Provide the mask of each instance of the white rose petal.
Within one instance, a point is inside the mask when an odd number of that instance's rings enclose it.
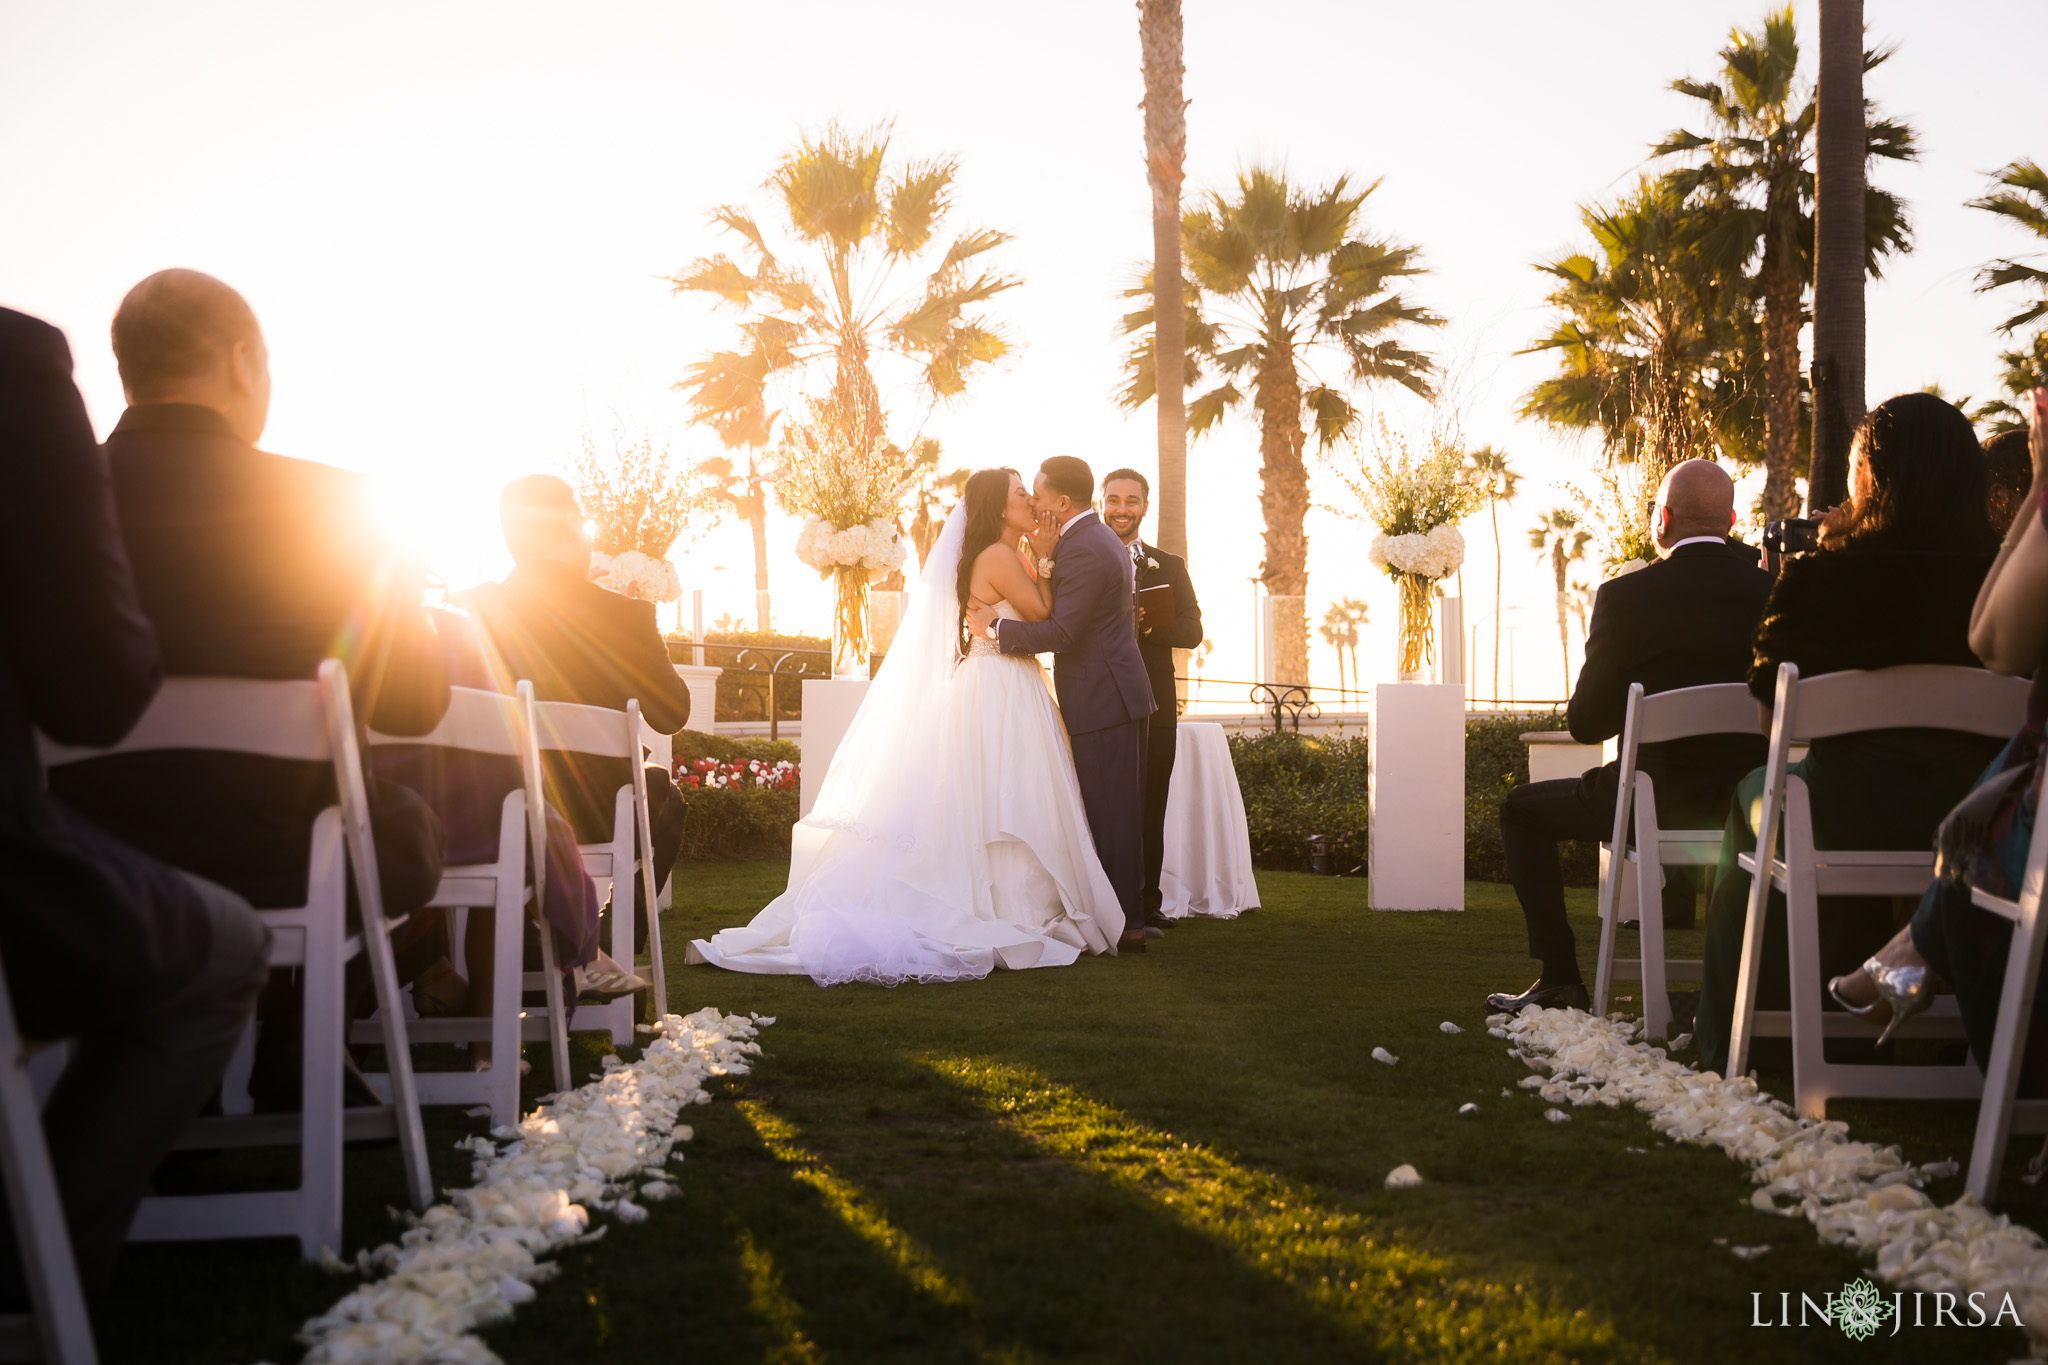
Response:
[[[1462,1116],[1471,1116],[1479,1113],[1479,1106],[1475,1103],[1469,1102],[1460,1106],[1457,1112]]]
[[[1414,1166],[1409,1164],[1402,1164],[1389,1172],[1384,1181],[1384,1187],[1388,1189],[1397,1189],[1410,1188],[1422,1185],[1424,1181]]]
[[[1556,1108],[1547,1109],[1544,1115],[1545,1119],[1554,1124],[1569,1123],[1572,1117],[1568,1113]]]
[[[1461,1027],[1450,1021],[1443,1021],[1439,1027],[1441,1032],[1447,1034],[1460,1034],[1464,1031]]]
[[[1768,1244],[1752,1246],[1732,1246],[1728,1249],[1734,1256],[1745,1261],[1755,1259],[1769,1252],[1773,1248]]]
[[[1372,1059],[1386,1065],[1392,1066],[1398,1063],[1399,1059],[1382,1046],[1376,1046],[1371,1053]]]

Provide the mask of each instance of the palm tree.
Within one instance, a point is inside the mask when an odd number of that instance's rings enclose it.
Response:
[[[703,482],[702,500],[715,509],[728,510],[748,523],[752,539],[755,579],[757,629],[764,634],[771,631],[768,560],[765,526],[768,487],[774,480],[774,470],[764,470],[753,448],[747,451],[744,472],[728,457],[718,456],[698,461],[693,470]]]
[[[1186,506],[1185,339],[1180,224],[1180,196],[1185,158],[1187,101],[1183,98],[1183,27],[1180,0],[1137,0],[1145,92],[1143,103],[1147,179],[1151,192],[1153,237],[1152,304],[1158,323],[1157,443],[1158,501],[1155,528],[1159,546],[1177,555],[1186,554]]]
[[[832,369],[831,390],[850,411],[864,414],[880,432],[880,400],[871,365],[877,355],[892,355],[916,367],[916,388],[934,403],[959,397],[974,370],[1006,356],[1010,347],[981,305],[1022,281],[988,268],[983,257],[1010,238],[991,229],[967,229],[938,249],[939,230],[951,210],[957,162],[949,156],[888,168],[888,126],[853,133],[834,123],[786,154],[765,185],[796,255],[809,255],[813,269],[776,254],[758,218],[738,204],[713,209],[711,219],[742,241],[747,266],[722,253],[700,259],[669,279],[675,292],[703,293],[740,319],[741,349],[715,352],[692,363],[676,387],[687,394],[696,420],[711,427],[729,447],[766,446],[777,415],[771,408],[771,388],[822,365]]]
[[[2048,241],[2048,172],[2031,159],[2019,159],[2000,169],[1993,181],[2004,188],[1969,201],[1965,205],[1995,214]],[[2008,335],[2048,314],[2048,269],[2029,262],[2048,257],[2002,258],[1985,265],[1978,273],[1978,292],[2014,285],[2032,289],[2040,295],[2000,325],[1999,331]]]
[[[2000,382],[2008,397],[1986,401],[1971,414],[1978,422],[1991,421],[1993,434],[2027,428],[2029,419],[2024,403],[2027,394],[2037,387],[2048,387],[2048,330],[2036,333],[2026,348],[1999,353],[2002,369]]]
[[[1346,597],[1329,604],[1319,634],[1335,650],[1338,663],[1340,694],[1345,691],[1345,665],[1347,651],[1350,657],[1350,673],[1353,689],[1358,685],[1359,678],[1356,661],[1357,648],[1360,641],[1360,628],[1369,622],[1369,606],[1360,599]]]
[[[1265,524],[1263,580],[1270,593],[1288,603],[1275,615],[1275,679],[1306,684],[1308,635],[1306,614],[1308,477],[1302,455],[1310,425],[1325,450],[1357,425],[1359,413],[1348,394],[1313,368],[1325,355],[1342,366],[1336,380],[1367,384],[1390,380],[1428,398],[1435,362],[1394,338],[1403,327],[1440,325],[1441,320],[1388,288],[1394,280],[1422,272],[1416,247],[1357,234],[1361,207],[1376,185],[1354,192],[1346,177],[1316,191],[1293,187],[1279,169],[1259,167],[1239,173],[1234,199],[1214,191],[1181,217],[1183,251],[1197,289],[1184,311],[1190,379],[1206,364],[1221,381],[1188,405],[1187,428],[1196,437],[1215,426],[1227,411],[1249,401],[1260,425],[1261,506]],[[1124,317],[1123,331],[1137,337],[1127,357],[1128,379],[1118,398],[1136,409],[1155,394],[1153,310],[1149,305]],[[1125,292],[1128,298],[1151,298],[1150,277]]]
[[[1554,575],[1556,613],[1566,689],[1570,687],[1568,619],[1569,605],[1568,572],[1573,563],[1582,560],[1592,540],[1591,532],[1583,527],[1577,514],[1565,508],[1554,508],[1542,515],[1529,531],[1529,544],[1540,556],[1548,558]]]
[[[1814,154],[1818,102],[1797,78],[1799,47],[1790,5],[1765,17],[1760,29],[1731,31],[1717,81],[1679,79],[1670,88],[1702,102],[1708,121],[1708,134],[1676,130],[1652,148],[1652,158],[1687,157],[1695,161],[1668,177],[1681,196],[1710,215],[1701,246],[1712,268],[1735,275],[1755,267],[1753,284],[1762,301],[1765,516],[1789,516],[1798,509],[1793,481],[1801,429],[1798,336],[1804,318],[1803,291],[1813,272],[1815,177],[1808,165]],[[1862,243],[1862,268],[1876,276],[1882,256],[1909,249],[1909,236],[1902,202],[1886,191],[1865,188],[1861,228],[1847,240]],[[1917,156],[1910,126],[1864,112],[1868,156],[1907,161]],[[1891,55],[1883,50],[1863,54],[1863,70],[1873,68]],[[1854,50],[1862,53],[1859,17]]]
[[[1493,697],[1499,697],[1499,647],[1501,627],[1502,560],[1497,511],[1500,503],[1512,501],[1521,476],[1512,469],[1504,452],[1495,451],[1490,445],[1467,452],[1465,463],[1468,478],[1484,492],[1489,513],[1496,563],[1493,656]]]
[[[1713,268],[1701,246],[1712,220],[1689,206],[1670,181],[1645,178],[1611,207],[1581,206],[1581,220],[1594,239],[1594,253],[1573,253],[1537,267],[1559,281],[1548,300],[1563,316],[1555,329],[1523,352],[1555,351],[1560,371],[1529,390],[1519,411],[1561,428],[1599,431],[1609,459],[1645,463],[1644,478],[1653,485],[1670,465],[1699,453],[1707,438],[1737,460],[1754,460],[1757,413],[1753,402],[1757,331],[1742,301],[1743,282]]]
[[[940,444],[936,439],[925,437],[914,444],[911,453],[914,483],[909,491],[910,523],[908,530],[921,569],[972,472],[968,468],[939,473]]]

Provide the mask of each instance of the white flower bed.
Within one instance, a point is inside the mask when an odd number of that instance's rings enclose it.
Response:
[[[474,1184],[414,1219],[398,1243],[359,1253],[353,1267],[326,1253],[328,1269],[383,1277],[359,1288],[305,1324],[298,1338],[310,1347],[305,1365],[479,1365],[499,1359],[471,1331],[507,1317],[559,1268],[536,1257],[603,1236],[605,1227],[589,1230],[591,1208],[630,1223],[647,1218],[644,1202],[665,1200],[677,1191],[666,1176],[674,1145],[693,1136],[676,1118],[685,1105],[709,1103],[708,1079],[746,1073],[760,1046],[752,1039],[772,1018],[726,1016],[709,1007],[687,1017],[665,1016],[635,1063],[607,1054],[600,1077],[541,1106],[518,1124],[459,1144],[474,1153]]]
[[[1993,1305],[2009,1293],[2038,1356],[2048,1344],[2048,1243],[1966,1196],[1943,1208],[1921,1190],[1927,1180],[1955,1174],[1953,1161],[1917,1167],[1904,1161],[1900,1149],[1851,1140],[1843,1122],[1803,1120],[1746,1078],[1730,1081],[1671,1060],[1664,1050],[1634,1040],[1638,1022],[1528,1006],[1517,1018],[1499,1013],[1488,1018],[1489,1033],[1512,1043],[1511,1054],[1551,1075],[1530,1075],[1520,1083],[1554,1104],[1618,1106],[1626,1102],[1648,1113],[1653,1127],[1675,1141],[1714,1146],[1750,1165],[1757,1186],[1750,1203],[1761,1211],[1808,1219],[1824,1241],[1875,1256],[1879,1278],[1900,1290],[1967,1294],[1982,1290]]]
[[[1377,534],[1368,549],[1368,559],[1374,566],[1431,579],[1440,579],[1454,572],[1462,565],[1466,550],[1464,538],[1456,525],[1446,523],[1435,526],[1426,532],[1399,535]]]
[[[841,569],[864,568],[871,570],[892,571],[901,567],[908,555],[903,541],[889,521],[879,518],[844,528],[833,528],[821,518],[813,515],[804,523],[795,547],[796,557],[825,576]]]

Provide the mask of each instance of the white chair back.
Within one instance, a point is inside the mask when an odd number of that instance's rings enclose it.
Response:
[[[1755,851],[1739,859],[1752,878],[1727,1061],[1729,1075],[1746,1073],[1751,1039],[1764,1030],[1793,1039],[1795,1106],[1802,1117],[1824,1118],[1827,1100],[1843,1097],[1973,1099],[1981,1094],[1981,1078],[1973,1066],[1902,1067],[1830,1062],[1824,1054],[1824,1037],[1874,1037],[1875,1028],[1856,1016],[1822,1010],[1817,900],[1822,895],[1918,895],[1933,877],[1932,851],[1816,849],[1806,784],[1788,771],[1792,743],[1880,730],[1922,728],[1993,737],[2007,737],[2024,722],[2027,681],[1970,668],[1924,665],[1833,673],[1802,680],[1794,663],[1780,665]],[[1784,1013],[1757,1010],[1767,909],[1773,888],[1785,894],[1792,1008]],[[1942,999],[1924,1016],[1907,1022],[1901,1036],[1960,1036],[1953,999]]]
[[[431,1205],[433,1192],[378,869],[356,727],[345,670],[339,660],[323,660],[313,681],[191,677],[167,678],[132,731],[116,744],[97,749],[63,745],[39,735],[39,749],[46,768],[104,756],[173,749],[223,751],[331,764],[338,803],[314,823],[313,881],[318,879],[327,822],[336,815],[364,926],[361,943],[370,960],[393,1078],[392,1115],[412,1202],[422,1211]],[[320,1121],[309,1104],[296,1140],[306,1149],[335,1142],[335,1171],[307,1172],[306,1199],[322,1206],[302,1215],[275,1195],[186,1196],[145,1202],[137,1236],[243,1236],[290,1231],[299,1235],[306,1255],[314,1258],[331,1216],[333,1241],[339,1239],[338,1115],[333,1133],[312,1131]],[[308,913],[327,913],[318,887],[309,884],[309,907],[289,912],[264,912],[274,928],[273,958],[338,936],[340,924],[308,926]],[[314,1058],[315,1036],[309,1028],[306,1044],[309,1070],[327,1067],[328,1058]],[[195,1211],[190,1222],[181,1214],[155,1218],[152,1204]],[[236,1125],[231,1118],[196,1122],[193,1131]],[[227,1210],[217,1219],[198,1208],[209,1200]],[[339,1094],[340,1038],[336,1022],[335,1093]],[[307,1010],[316,1008],[309,984]],[[331,914],[343,913],[338,899]]]
[[[1652,779],[1639,769],[1641,746],[1687,738],[1721,735],[1762,735],[1763,727],[1757,702],[1743,683],[1717,684],[1646,694],[1640,682],[1630,685],[1618,761],[1618,791],[1612,835],[1604,850],[1599,896],[1601,935],[1593,1001],[1595,1013],[1604,1014],[1617,971],[1642,983],[1645,1037],[1667,1037],[1670,1023],[1668,980],[1697,978],[1702,966],[1699,960],[1666,957],[1661,902],[1665,865],[1701,866],[1719,856],[1720,830],[1666,830],[1661,826]],[[1634,959],[1615,959],[1615,937],[1625,901],[1632,898],[1638,911],[1639,955]]]
[[[2048,820],[2036,815],[2017,898],[2007,899],[1973,887],[1973,906],[2013,921],[1991,1052],[1986,1062],[1983,1092],[1965,1191],[1988,1207],[1996,1203],[2006,1148],[2011,1135],[2048,1133],[2048,1099],[2019,1100],[2017,1092],[2038,990],[2044,947],[2048,942],[2042,921],[2043,886],[2048,886]]]
[[[636,866],[648,911],[648,939],[653,1007],[658,1016],[667,1014],[665,974],[645,772],[644,726],[637,699],[629,699],[623,711],[567,702],[537,701],[533,704],[535,733],[539,750],[627,760],[630,771],[629,785],[620,789],[614,810],[628,812],[622,828],[616,816],[612,838],[603,844],[584,846],[586,853],[608,856],[613,888],[612,957],[623,965],[633,965],[633,901],[629,878]],[[633,1035],[629,999],[577,1013],[606,1023],[616,1043],[630,1042]]]
[[[547,829],[531,682],[520,680],[512,694],[462,687],[451,688],[449,708],[435,729],[418,737],[369,732],[370,747],[415,745],[512,758],[518,762],[522,787],[507,797],[502,818],[524,821],[517,831],[501,829],[497,863],[447,869],[431,904],[451,909],[458,918],[483,907],[495,913],[494,933],[511,936],[499,944],[495,962],[466,964],[469,971],[494,973],[491,1019],[430,1020],[413,1026],[422,1041],[491,1043],[494,1063],[487,1072],[438,1072],[417,1078],[427,1103],[489,1103],[494,1124],[513,1125],[518,1119],[519,1066],[515,1064],[524,1021],[544,1024],[556,1077],[569,1076],[565,1016],[553,940],[542,911],[547,875]],[[520,910],[528,905],[539,930],[546,1012],[537,1022],[522,1006]]]

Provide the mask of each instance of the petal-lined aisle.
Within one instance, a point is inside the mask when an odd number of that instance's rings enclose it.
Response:
[[[353,1266],[327,1253],[329,1269],[375,1278],[305,1324],[299,1339],[310,1347],[306,1365],[349,1365],[371,1361],[426,1365],[479,1365],[499,1359],[472,1331],[507,1317],[558,1269],[537,1257],[604,1236],[605,1226],[589,1229],[591,1209],[631,1223],[647,1218],[646,1203],[666,1199],[676,1191],[666,1176],[676,1143],[692,1138],[692,1129],[675,1121],[683,1107],[712,1099],[705,1083],[715,1077],[747,1074],[760,1048],[754,1037],[772,1018],[723,1015],[708,1007],[687,1017],[668,1015],[657,1024],[639,1059],[628,1064],[609,1054],[591,1082],[540,1105],[518,1125],[461,1143],[474,1154],[474,1184],[415,1218],[398,1243],[360,1252]]]

